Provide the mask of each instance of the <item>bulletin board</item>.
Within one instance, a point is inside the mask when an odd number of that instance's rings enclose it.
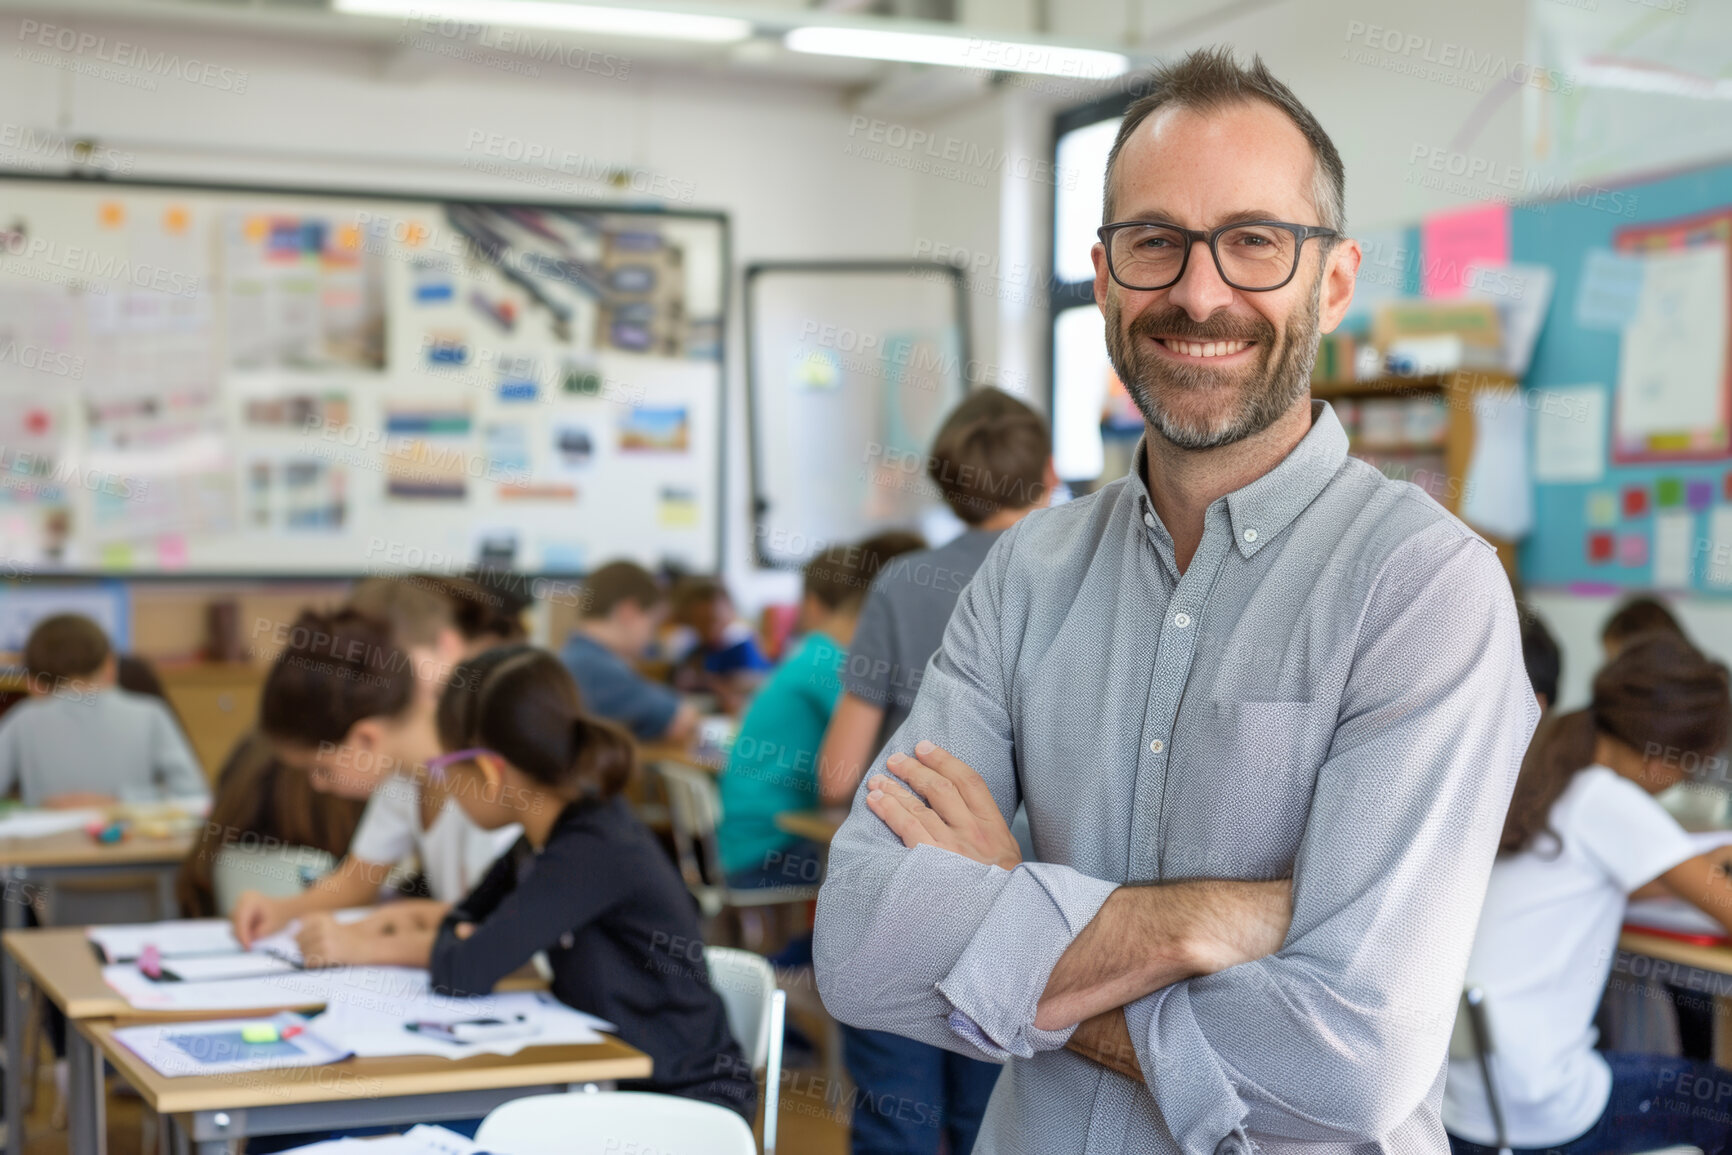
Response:
[[[15,569],[68,574],[329,575],[489,564],[530,573],[578,575],[614,557],[712,572],[721,562],[723,347],[729,255],[725,215],[633,205],[464,201],[17,176],[0,178],[0,556]]]
[[[1545,454],[1536,433],[1535,530],[1521,548],[1520,570],[1528,584],[1592,593],[1635,588],[1732,595],[1732,455],[1726,451],[1725,428],[1649,439],[1647,446],[1632,446],[1620,435],[1619,382],[1630,349],[1627,322],[1641,297],[1634,287],[1621,305],[1614,271],[1621,256],[1680,251],[1685,243],[1714,243],[1732,197],[1732,164],[1613,188],[1587,188],[1566,198],[1518,207],[1511,214],[1511,260],[1553,266],[1559,280],[1527,380],[1530,409],[1556,402],[1571,439],[1587,434],[1581,445],[1604,447],[1593,461],[1588,453],[1549,471],[1541,465]]]
[[[946,510],[925,469],[927,451],[943,419],[980,375],[970,364],[965,290],[960,268],[939,262],[789,262],[750,266],[745,281],[756,558],[765,567],[797,567],[831,544],[852,543],[884,528],[922,529],[925,515]]]

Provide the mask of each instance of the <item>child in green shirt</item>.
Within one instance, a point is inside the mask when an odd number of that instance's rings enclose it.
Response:
[[[819,880],[820,848],[775,826],[777,813],[818,807],[818,752],[842,686],[841,677],[858,616],[874,577],[887,559],[925,546],[919,535],[899,531],[880,534],[856,545],[831,547],[805,567],[799,625],[805,637],[757,693],[743,719],[720,782],[723,817],[718,833],[721,854],[731,887],[815,885]]]

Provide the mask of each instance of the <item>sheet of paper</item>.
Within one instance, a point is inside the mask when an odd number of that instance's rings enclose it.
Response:
[[[154,946],[163,958],[191,955],[217,955],[240,952],[242,947],[234,936],[229,922],[224,919],[202,919],[198,920],[172,920],[155,923],[94,926],[87,928],[87,936],[111,963],[128,962],[138,959],[146,945]]]
[[[306,1023],[300,1015],[283,1014],[265,1019],[231,1019],[212,1023],[186,1022],[158,1025],[125,1027],[115,1031],[115,1037],[158,1072],[171,1077],[220,1075],[285,1068],[327,1065],[349,1057],[322,1038],[305,1031],[288,1038],[269,1041],[248,1041],[242,1034],[249,1027],[270,1027],[280,1032]]]
[[[419,997],[427,991],[428,978],[426,970],[397,967],[363,967],[298,970],[281,975],[261,978],[198,982],[155,982],[142,975],[135,964],[121,963],[102,968],[103,981],[136,1008],[155,1010],[222,1011],[349,1004],[387,1008]]]
[[[1654,588],[1666,590],[1688,590],[1691,584],[1691,552],[1695,515],[1687,511],[1667,510],[1656,513],[1652,559]]]
[[[471,999],[455,999],[430,993],[389,1006],[368,1005],[357,1001],[337,1002],[311,1021],[310,1029],[326,1038],[331,1045],[364,1057],[422,1054],[459,1058],[479,1054],[511,1055],[528,1046],[581,1044],[601,1041],[600,1031],[616,1029],[612,1024],[564,1005],[547,992],[503,992]],[[477,1044],[454,1044],[406,1029],[406,1023],[421,1021],[447,1022],[478,1018],[506,1018],[522,1014],[538,1028],[533,1035]]]
[[[300,965],[304,960],[297,941],[302,921],[296,918],[275,934],[255,941],[251,949]],[[381,910],[382,906],[367,906],[340,910],[333,913],[334,920],[340,924],[347,925],[367,918]]]
[[[1712,917],[1684,900],[1675,898],[1642,899],[1628,904],[1624,921],[1626,926],[1644,927],[1676,933],[1722,937],[1727,935],[1726,929]]]
[[[1474,444],[1464,484],[1461,517],[1470,525],[1484,533],[1507,540],[1518,540],[1530,533],[1533,523],[1532,492],[1528,467],[1528,412],[1519,388],[1480,392],[1473,397]]]
[[[445,1128],[421,1123],[404,1134],[364,1139],[346,1138],[324,1141],[293,1149],[284,1155],[483,1155],[483,1150],[471,1140]]]
[[[1468,267],[1478,264],[1489,265],[1508,263],[1510,243],[1510,211],[1507,205],[1492,203],[1460,211],[1438,214],[1427,218],[1421,226],[1422,290],[1425,297],[1449,298],[1460,296],[1466,287]]]
[[[1602,249],[1591,249],[1584,257],[1575,304],[1576,323],[1582,329],[1620,332],[1635,318],[1642,289],[1644,262],[1639,256]]]
[[[1710,511],[1705,556],[1700,559],[1704,582],[1715,587],[1732,589],[1732,506],[1717,505]]]
[[[19,810],[0,819],[0,838],[36,838],[80,830],[91,824],[103,820],[104,814],[99,810]]]
[[[1727,248],[1722,245],[1704,245],[1672,252],[1655,253],[1644,258],[1645,268],[1636,313],[1623,333],[1616,413],[1619,441],[1717,428],[1723,423],[1727,338]]]
[[[296,965],[280,958],[257,952],[246,951],[221,955],[195,956],[164,960],[163,969],[164,975],[183,982],[229,981],[267,977],[295,972],[299,969]]]
[[[1467,297],[1493,303],[1498,309],[1503,332],[1501,355],[1502,369],[1516,377],[1525,376],[1531,361],[1532,352],[1547,315],[1556,278],[1552,269],[1542,265],[1512,264],[1493,265],[1476,263],[1469,266],[1465,280]]]
[[[1540,389],[1533,405],[1533,476],[1535,481],[1555,483],[1595,482],[1603,477],[1606,461],[1606,391],[1602,384]]]

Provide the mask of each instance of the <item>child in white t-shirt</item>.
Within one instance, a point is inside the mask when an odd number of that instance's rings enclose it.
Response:
[[[1490,1071],[1511,1148],[1574,1155],[1609,1155],[1691,1143],[1709,1154],[1732,1150],[1732,1114],[1692,1110],[1699,1100],[1732,1105],[1732,1072],[1674,1057],[1597,1052],[1592,1021],[1612,967],[1627,901],[1636,892],[1683,897],[1732,929],[1732,893],[1722,863],[1732,851],[1703,853],[1653,797],[1725,748],[1732,721],[1728,671],[1675,634],[1650,634],[1631,640],[1595,678],[1590,708],[1550,717],[1537,733],[1520,770],[1465,980],[1484,992],[1493,1044]],[[1442,1113],[1455,1155],[1494,1151],[1499,1140],[1480,1063],[1451,1059]]]
[[[237,937],[248,944],[300,918],[299,946],[310,962],[326,965],[426,965],[436,927],[451,904],[466,895],[521,832],[517,826],[485,831],[471,821],[445,783],[428,778],[424,765],[441,752],[435,722],[437,694],[460,655],[396,643],[393,628],[381,619],[348,608],[335,614],[304,613],[294,624],[266,682],[261,701],[260,728],[281,761],[304,770],[317,790],[369,801],[346,856],[332,872],[296,896],[273,898],[254,891],[242,895],[231,914]],[[364,922],[340,925],[329,912],[374,903],[393,867],[414,855],[433,898],[392,902]]]

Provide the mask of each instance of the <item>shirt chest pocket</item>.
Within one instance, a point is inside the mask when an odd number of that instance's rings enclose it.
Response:
[[[1326,759],[1333,737],[1336,709],[1332,703],[1285,701],[1211,701],[1185,722],[1174,757],[1166,812],[1163,872],[1167,877],[1283,877],[1289,872],[1304,832],[1318,769]]]

